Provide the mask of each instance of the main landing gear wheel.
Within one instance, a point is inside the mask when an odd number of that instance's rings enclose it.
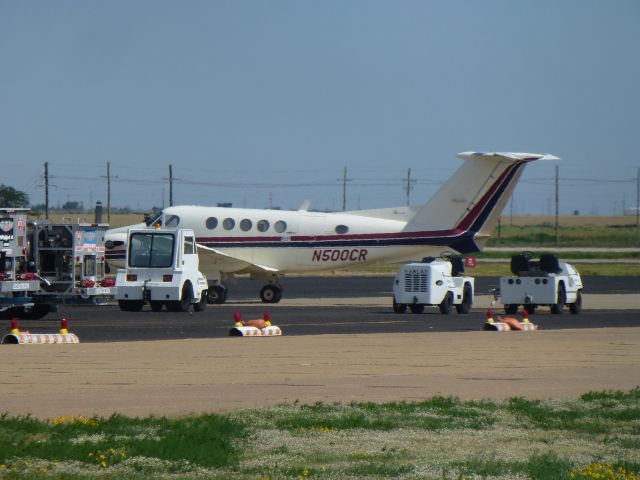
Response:
[[[212,286],[208,288],[206,295],[206,299],[207,303],[212,304],[222,304],[226,302],[227,296],[227,289],[221,286],[217,285],[216,286]]]
[[[282,296],[282,289],[278,286],[270,284],[263,287],[260,292],[260,297],[263,303],[277,303],[281,300]]]

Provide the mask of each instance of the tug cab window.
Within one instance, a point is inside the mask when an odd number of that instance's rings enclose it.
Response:
[[[195,244],[194,237],[188,236],[186,236],[184,242],[184,248],[183,253],[186,254],[194,254],[195,252]]]
[[[163,233],[133,233],[131,237],[129,255],[129,267],[169,267],[173,266],[174,235]]]

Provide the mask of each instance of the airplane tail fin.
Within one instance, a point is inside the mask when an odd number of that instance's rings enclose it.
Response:
[[[454,230],[460,232],[468,232],[473,235],[473,241],[478,248],[483,248],[497,223],[502,211],[508,200],[527,163],[538,160],[559,160],[559,158],[548,154],[539,154],[504,152],[503,153],[464,152],[457,155],[464,163],[424,206],[420,208],[407,224],[404,232]]]

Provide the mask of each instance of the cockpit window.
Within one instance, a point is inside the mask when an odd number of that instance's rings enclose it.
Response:
[[[180,224],[180,220],[179,216],[175,215],[170,215],[166,217],[165,222],[164,222],[166,227],[176,227]]]
[[[158,227],[162,226],[162,218],[163,212],[161,211],[153,215],[146,216],[145,221],[146,226],[148,227],[152,226],[157,223]]]

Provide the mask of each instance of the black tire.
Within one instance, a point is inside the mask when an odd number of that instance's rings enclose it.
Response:
[[[281,300],[282,294],[282,289],[276,285],[270,284],[263,287],[260,292],[260,297],[263,303],[277,303]]]
[[[518,304],[506,304],[504,307],[505,313],[508,314],[512,315],[517,313],[518,309]]]
[[[118,300],[119,308],[120,306],[121,311],[132,312],[138,312],[142,310],[144,303],[142,300]]]
[[[207,303],[212,304],[224,304],[227,299],[227,289],[221,286],[218,285],[214,286],[210,286],[206,292],[206,299]]]
[[[50,304],[36,304],[28,311],[22,307],[22,313],[18,314],[20,318],[30,320],[35,320],[43,318],[50,312]]]
[[[395,296],[393,299],[393,311],[396,313],[401,314],[406,312],[407,306],[406,304],[398,304],[396,301]]]
[[[412,314],[422,314],[424,310],[424,305],[422,304],[412,304],[408,306]]]
[[[536,314],[535,313],[536,309],[536,305],[532,304],[527,304],[523,306],[525,310],[530,315]]]
[[[169,311],[174,312],[188,312],[190,309],[193,297],[193,291],[192,287],[190,283],[185,283],[182,289],[180,300],[177,301],[167,302],[167,307]]]
[[[208,291],[204,290],[201,293],[201,299],[197,302],[193,304],[193,308],[195,312],[201,312],[205,310],[207,303],[207,292]]]
[[[562,314],[566,301],[566,293],[564,283],[560,282],[558,285],[557,294],[557,302],[551,306],[551,314]]]
[[[473,291],[471,286],[469,283],[465,283],[463,290],[463,296],[462,303],[456,306],[456,310],[458,314],[467,314],[470,312],[472,305]]]
[[[582,300],[581,291],[579,290],[578,289],[577,294],[576,301],[573,303],[569,305],[570,313],[575,315],[581,313],[582,309]]]
[[[0,319],[11,319],[16,318],[21,319],[25,318],[25,312],[24,307],[21,306],[17,307],[10,307],[0,313]]]
[[[451,291],[447,292],[444,298],[440,304],[439,305],[439,309],[441,314],[446,315],[450,314],[452,310],[453,302],[453,295]]]
[[[150,301],[150,306],[152,311],[155,312],[159,312],[162,310],[164,303],[161,301]]]

